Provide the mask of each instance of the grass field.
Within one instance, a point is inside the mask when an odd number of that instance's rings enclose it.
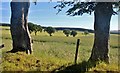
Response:
[[[63,70],[68,67],[73,65],[72,64],[74,63],[74,56],[75,52],[76,44],[77,39],[80,39],[80,43],[78,59],[78,66],[83,62],[88,60],[90,56],[93,43],[94,37],[93,33],[86,36],[82,34],[83,33],[78,31],[78,35],[75,37],[69,36],[71,37],[67,37],[61,32],[63,31],[59,31],[55,33],[51,37],[45,32],[40,33],[40,32],[35,36],[33,32],[31,35],[31,36],[34,42],[33,45],[33,50],[34,50],[32,55],[26,55],[26,54],[21,52],[15,53],[5,53],[8,51],[12,49],[12,42],[10,32],[9,27],[0,27],[0,29],[4,29],[2,31],[2,36],[0,36],[1,40],[2,38],[2,42],[0,42],[0,44],[4,43],[5,45],[5,47],[1,50],[0,51],[2,51],[2,60],[1,64],[4,71],[35,71],[33,70],[40,71],[51,71],[56,69],[62,66],[65,66],[61,69]],[[89,71],[96,71],[94,70],[101,71],[118,71],[118,48],[120,48],[120,47],[118,44],[118,39],[120,36],[120,35],[112,34],[110,36],[110,49],[109,53],[110,59],[110,64],[108,65],[104,63],[101,63],[94,67],[89,68]],[[79,70],[79,67],[75,67],[73,68],[78,68]]]

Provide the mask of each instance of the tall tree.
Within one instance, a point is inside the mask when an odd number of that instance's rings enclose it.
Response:
[[[28,13],[30,5],[30,4],[29,0],[23,0],[26,2],[19,2],[19,0],[12,0],[11,5],[11,14],[12,12],[11,17],[11,27],[10,27],[13,43],[13,48],[10,52],[25,51],[26,51],[27,54],[29,50],[30,53],[32,53],[31,39],[28,28],[27,19],[28,19],[27,16],[28,18]]]
[[[110,24],[111,17],[113,13],[112,4],[113,3],[98,3],[96,6],[94,14],[95,18],[94,25],[95,36],[94,39],[94,43],[91,56],[90,59],[91,60],[95,60],[95,61],[100,59],[101,60],[107,62],[109,62],[109,58],[108,54],[109,50],[108,46],[109,44],[109,38]]]
[[[68,6],[72,7],[70,8],[69,8],[67,12],[66,11],[67,15],[75,16],[76,15],[83,15],[85,13],[91,14],[94,10],[94,31],[95,33],[94,38],[94,42],[92,50],[91,57],[88,59],[91,61],[97,61],[101,60],[102,61],[109,62],[109,58],[108,54],[109,50],[108,45],[109,47],[109,39],[110,23],[112,14],[116,14],[115,10],[114,12],[113,9],[115,7],[120,8],[120,6],[119,2],[113,2],[115,3],[109,2],[66,2],[64,1],[60,3],[55,6],[54,8],[58,9],[58,14],[61,10],[62,12],[62,9]]]

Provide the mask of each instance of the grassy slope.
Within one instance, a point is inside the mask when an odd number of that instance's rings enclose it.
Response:
[[[93,43],[93,34],[90,34],[86,36],[84,34],[83,36],[81,32],[78,32],[78,35],[75,37],[67,37],[61,32],[63,31],[59,31],[54,34],[53,35],[52,37],[48,36],[48,34],[44,32],[40,33],[39,32],[37,36],[35,36],[33,32],[31,35],[33,40],[34,40],[33,47],[34,51],[33,55],[27,55],[24,53],[19,52],[14,54],[10,53],[4,53],[7,51],[11,50],[12,46],[11,47],[12,42],[11,40],[10,31],[8,30],[2,30],[2,34],[1,39],[2,37],[2,43],[6,44],[5,45],[5,46],[2,50],[2,64],[3,70],[9,71],[10,70],[15,71],[13,70],[20,71],[37,70],[37,71],[41,70],[44,71],[53,70],[60,67],[60,66],[64,66],[67,67],[67,63],[68,64],[72,65],[70,64],[74,63],[74,57],[76,44],[76,40],[79,38],[81,42],[80,44],[78,60],[78,63],[80,63],[88,60],[90,56],[91,50]],[[111,35],[110,42],[110,53],[109,51],[110,59],[110,64],[108,65],[101,63],[95,67],[89,69],[92,70],[107,70],[114,71],[118,70],[118,49],[120,46],[118,46],[118,35]],[[5,27],[0,27],[0,28],[4,28]],[[6,26],[5,28],[7,28]]]

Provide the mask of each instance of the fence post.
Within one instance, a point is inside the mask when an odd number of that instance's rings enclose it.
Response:
[[[77,39],[76,51],[75,55],[75,59],[74,63],[77,64],[77,59],[78,51],[80,40],[81,39]]]

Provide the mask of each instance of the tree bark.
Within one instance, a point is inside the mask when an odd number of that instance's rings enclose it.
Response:
[[[35,35],[37,35],[37,32],[35,30]]]
[[[109,36],[110,26],[110,22],[113,11],[112,7],[112,3],[107,3],[103,2],[105,3],[98,3],[95,9],[94,16],[95,21],[94,22],[94,34],[95,32],[94,39],[94,43],[90,59],[88,60],[93,61],[103,61],[109,63],[109,58],[108,54],[109,50]]]
[[[51,36],[52,36],[51,32],[50,35]]]
[[[28,28],[27,20],[30,3],[29,0],[26,0],[26,2],[14,2],[14,0],[12,0],[11,5],[11,14],[12,12],[11,17],[11,27],[10,28],[12,37],[13,45],[13,50],[12,48],[11,52],[26,51],[26,53],[28,53],[28,49],[31,54],[32,52],[31,39]]]

